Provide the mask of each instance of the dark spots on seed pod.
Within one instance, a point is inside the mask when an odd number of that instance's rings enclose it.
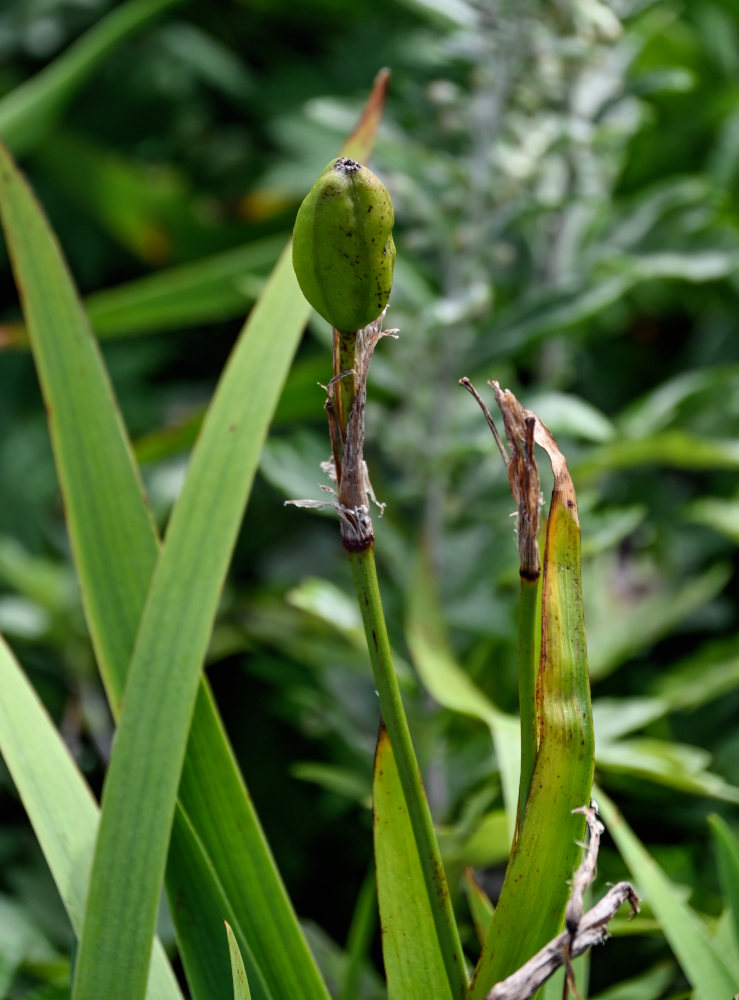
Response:
[[[335,161],[334,167],[338,172],[349,173],[354,173],[362,169],[361,164],[349,158],[341,157]]]
[[[395,253],[390,230],[392,226],[392,210],[387,192],[371,171],[345,156],[331,161],[300,207],[294,232],[293,260],[301,289],[320,314],[335,326],[346,330],[359,328],[380,314],[387,303],[392,281],[392,269]],[[367,222],[361,221],[361,206],[365,211]]]

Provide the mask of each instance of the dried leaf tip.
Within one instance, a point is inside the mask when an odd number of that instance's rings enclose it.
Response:
[[[536,580],[540,574],[541,568],[538,542],[539,510],[541,503],[540,481],[534,451],[537,425],[541,423],[535,413],[523,408],[510,390],[502,390],[497,380],[490,383],[503,419],[507,448],[503,442],[489,410],[469,379],[464,377],[458,383],[474,397],[483,412],[504,462],[513,496],[517,506],[517,537],[520,560],[520,575],[526,579]]]

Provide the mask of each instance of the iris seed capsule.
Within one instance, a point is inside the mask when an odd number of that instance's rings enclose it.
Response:
[[[330,161],[299,208],[293,232],[293,266],[303,294],[316,311],[334,327],[344,333],[354,332],[377,319],[387,304],[391,290],[395,257],[395,247],[392,236],[394,213],[388,190],[371,170],[350,159],[342,157]]]

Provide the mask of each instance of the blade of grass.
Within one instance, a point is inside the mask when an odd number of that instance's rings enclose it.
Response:
[[[547,527],[542,590],[541,661],[536,691],[539,746],[530,792],[492,924],[481,955],[470,992],[471,1000],[480,1000],[498,982],[510,975],[560,931],[569,892],[569,880],[576,866],[583,827],[579,817],[572,816],[572,810],[590,802],[594,747],[580,575],[580,533],[574,488],[565,461],[547,430],[537,421],[534,438],[547,451],[554,473],[554,485]]]
[[[591,451],[577,466],[575,470],[579,481],[586,480],[621,469],[638,469],[645,466],[684,469],[723,469],[736,470],[739,466],[739,443],[733,439],[706,438],[677,429],[654,433],[638,439],[619,438]]]
[[[733,924],[733,914],[726,908],[720,918],[709,930],[714,948],[722,957],[726,966],[735,980],[739,985],[739,948]]]
[[[465,870],[465,885],[470,912],[477,937],[481,947],[491,927],[494,914],[494,907],[487,894],[477,882],[473,869],[469,868]]]
[[[194,262],[160,271],[121,285],[91,294],[83,300],[83,305],[98,339],[105,340],[164,331],[185,329],[199,324],[241,316],[253,300],[266,272],[274,265],[284,245],[282,237],[268,237]],[[0,329],[0,350],[28,347],[28,332],[23,323],[4,323]]]
[[[598,788],[597,799],[604,822],[622,857],[631,871],[637,891],[651,907],[661,926],[667,940],[685,975],[695,990],[695,996],[703,1000],[735,996],[736,982],[710,938],[704,924],[693,910],[685,903],[664,872],[653,859],[626,823],[617,808],[602,790]]]
[[[739,955],[739,843],[726,822],[722,817],[715,814],[708,817],[718,857],[718,864],[721,886],[724,899],[732,924],[735,949]]]
[[[180,4],[183,0],[130,0],[113,8],[110,13],[40,72],[0,99],[0,136],[17,156],[24,154],[44,138],[48,130],[61,115],[74,94],[109,54],[124,41],[170,7]]]
[[[178,805],[175,815],[168,872],[178,887],[176,893],[170,892],[170,908],[189,987],[194,997],[218,1000],[227,995],[231,987],[232,971],[223,939],[222,925],[224,918],[232,922],[233,932],[242,943],[243,953],[247,957],[248,973],[254,993],[254,1000],[269,1000],[273,995],[233,913],[222,885],[193,827],[183,809]]]
[[[376,891],[375,872],[371,869],[365,878],[359,893],[352,918],[346,942],[347,965],[338,1000],[354,1000],[357,995],[363,965],[370,961],[369,954],[376,923]]]
[[[442,953],[439,947],[432,905],[428,895],[423,868],[423,860],[414,849],[416,840],[388,733],[383,724],[380,730],[375,761],[373,789],[374,818],[373,822],[378,899],[382,932],[383,954],[389,1000],[425,1000],[429,997],[450,1000],[458,996],[449,980]]]
[[[237,941],[230,926],[226,923],[226,928],[229,952],[232,970],[234,1000],[251,1000],[251,996],[247,977],[242,958]]]
[[[0,637],[0,750],[26,810],[74,930],[78,935],[81,929],[89,872],[92,861],[99,811],[93,795],[69,754],[65,744],[8,647]],[[182,1000],[182,995],[159,941],[155,943],[146,996],[148,1000]]]

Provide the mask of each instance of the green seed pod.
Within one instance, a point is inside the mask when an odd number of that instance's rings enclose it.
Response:
[[[393,207],[387,189],[369,169],[350,159],[342,158],[331,160],[299,208],[293,232],[293,266],[303,294],[316,311],[338,330],[347,333],[353,332],[376,320],[387,304],[391,291],[395,254],[392,230],[394,219]]]

